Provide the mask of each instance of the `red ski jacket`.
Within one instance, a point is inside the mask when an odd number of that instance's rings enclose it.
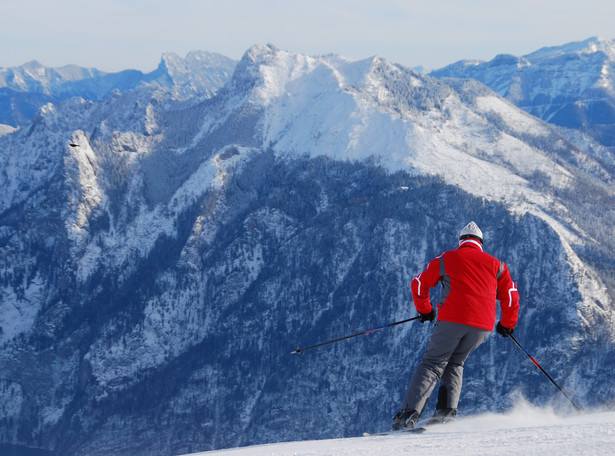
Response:
[[[512,280],[506,264],[483,251],[481,243],[473,239],[467,239],[462,242],[457,249],[445,252],[430,262],[425,271],[413,279],[411,286],[414,304],[419,313],[429,313],[432,307],[429,297],[429,289],[441,282],[443,287],[441,299],[438,304],[438,320],[459,323],[487,330],[493,330],[496,316],[496,300],[500,300],[501,324],[507,328],[514,328],[517,322],[519,305],[519,297],[516,285]]]

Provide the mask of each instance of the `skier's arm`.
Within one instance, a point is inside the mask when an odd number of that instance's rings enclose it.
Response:
[[[432,310],[432,305],[429,298],[429,292],[430,288],[436,286],[440,278],[440,268],[439,257],[430,262],[425,271],[424,271],[413,279],[411,286],[413,301],[417,311],[421,314],[429,314]]]
[[[519,296],[516,285],[512,280],[507,266],[504,263],[504,268],[502,273],[498,280],[497,299],[500,301],[501,313],[502,314],[500,324],[506,328],[513,329],[517,323],[519,306]]]

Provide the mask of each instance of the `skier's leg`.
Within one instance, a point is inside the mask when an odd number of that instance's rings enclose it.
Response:
[[[445,385],[445,377],[447,374],[447,370],[446,368],[440,380],[440,386],[438,391],[438,395],[436,407],[436,410],[444,410],[448,408],[448,395],[447,388]]]
[[[458,326],[464,326],[453,323],[439,321],[436,324],[429,344],[423,356],[421,364],[416,368],[404,397],[402,404],[402,410],[415,410],[421,413],[437,381],[441,376],[450,358],[457,347],[464,333],[459,331]]]
[[[465,334],[460,340],[459,345],[455,348],[443,373],[440,380],[440,384],[444,391],[439,392],[439,398],[436,410],[450,409],[448,410],[457,409],[462,386],[463,374],[463,367],[466,359],[489,335],[490,331],[468,326],[466,325]]]

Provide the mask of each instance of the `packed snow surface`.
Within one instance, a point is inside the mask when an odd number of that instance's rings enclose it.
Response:
[[[430,427],[427,433],[360,437],[314,441],[288,442],[206,452],[197,455],[250,456],[312,456],[401,455],[405,454],[437,456],[470,455],[536,455],[555,454],[559,456],[570,455],[611,455],[615,444],[615,411],[555,413],[552,409],[538,409],[523,402],[507,414],[487,414],[465,418],[461,417],[451,423]]]

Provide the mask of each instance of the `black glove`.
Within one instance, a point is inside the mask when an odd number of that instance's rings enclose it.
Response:
[[[508,337],[513,334],[514,330],[514,328],[507,328],[502,325],[499,321],[496,327],[496,331],[504,337]]]
[[[434,307],[432,307],[431,311],[428,313],[419,313],[420,317],[420,322],[423,323],[427,321],[433,322],[436,316],[436,311]]]

